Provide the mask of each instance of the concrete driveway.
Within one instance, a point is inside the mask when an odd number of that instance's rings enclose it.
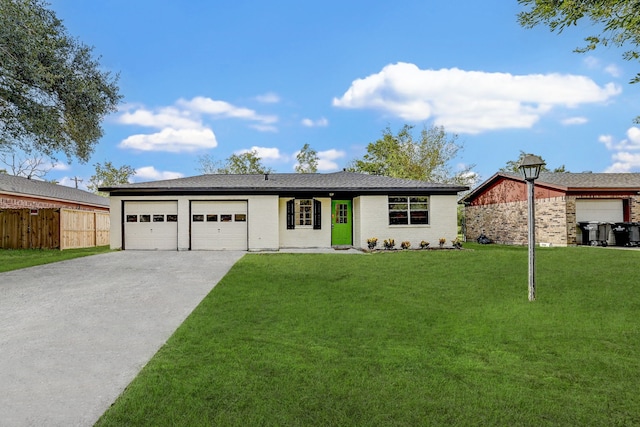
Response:
[[[183,321],[245,252],[158,252],[124,251],[104,254],[0,274],[0,426],[91,426],[96,421]]]

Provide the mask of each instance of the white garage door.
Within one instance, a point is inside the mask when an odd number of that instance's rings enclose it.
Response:
[[[191,250],[247,250],[247,201],[191,201]]]
[[[623,203],[621,199],[578,199],[576,202],[576,214],[577,222],[589,221],[610,222],[623,222]]]
[[[139,202],[127,201],[124,205],[124,230],[124,248],[129,249],[152,250],[177,250],[178,221],[177,212],[177,201],[149,202]]]

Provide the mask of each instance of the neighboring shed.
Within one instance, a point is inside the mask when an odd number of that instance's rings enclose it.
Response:
[[[394,239],[399,247],[401,241],[410,241],[413,247],[419,247],[421,240],[437,242],[439,238],[455,239],[457,235],[457,194],[467,187],[345,172],[324,174],[206,175],[161,181],[120,185],[99,189],[111,193],[111,247],[115,249],[184,250],[275,250],[282,248],[345,247],[366,248],[368,238]]]
[[[25,248],[54,248],[64,249],[105,245],[109,243],[109,199],[84,191],[47,182],[29,179],[0,173],[0,248],[20,249]]]
[[[616,222],[640,222],[640,173],[553,173],[543,172],[535,183],[536,229],[536,241],[560,246],[575,245],[578,240],[578,222],[587,221]],[[475,240],[482,233],[496,242],[510,244],[527,244],[528,235],[527,216],[527,196],[526,183],[520,175],[505,173],[497,173],[464,197],[460,202],[465,205],[465,233],[467,240]]]

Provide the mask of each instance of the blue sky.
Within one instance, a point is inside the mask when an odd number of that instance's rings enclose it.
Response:
[[[378,2],[369,0],[308,2],[292,1],[250,2],[244,1],[51,0],[51,6],[71,34],[94,48],[104,69],[120,74],[119,82],[124,99],[119,111],[104,120],[104,135],[88,164],[61,163],[46,176],[73,186],[72,176],[84,179],[85,186],[97,162],[111,161],[117,166],[128,164],[137,170],[134,182],[198,175],[198,158],[205,153],[220,161],[242,150],[257,150],[266,165],[280,172],[293,172],[296,151],[307,143],[320,154],[320,173],[341,170],[350,160],[363,156],[367,144],[378,139],[387,125],[395,132],[406,123],[417,126],[442,125],[465,146],[452,166],[473,164],[481,179],[486,179],[524,150],[542,156],[551,168],[564,164],[571,172],[640,172],[640,128],[633,125],[633,118],[640,114],[639,85],[628,85],[640,64],[622,60],[620,49],[608,48],[585,54],[572,53],[592,29],[586,24],[555,35],[543,27],[530,30],[519,27],[516,16],[521,9],[516,0],[477,0]]]

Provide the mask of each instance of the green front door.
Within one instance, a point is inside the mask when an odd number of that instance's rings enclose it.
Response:
[[[331,215],[332,223],[332,245],[352,245],[352,200],[332,200],[332,211]]]

